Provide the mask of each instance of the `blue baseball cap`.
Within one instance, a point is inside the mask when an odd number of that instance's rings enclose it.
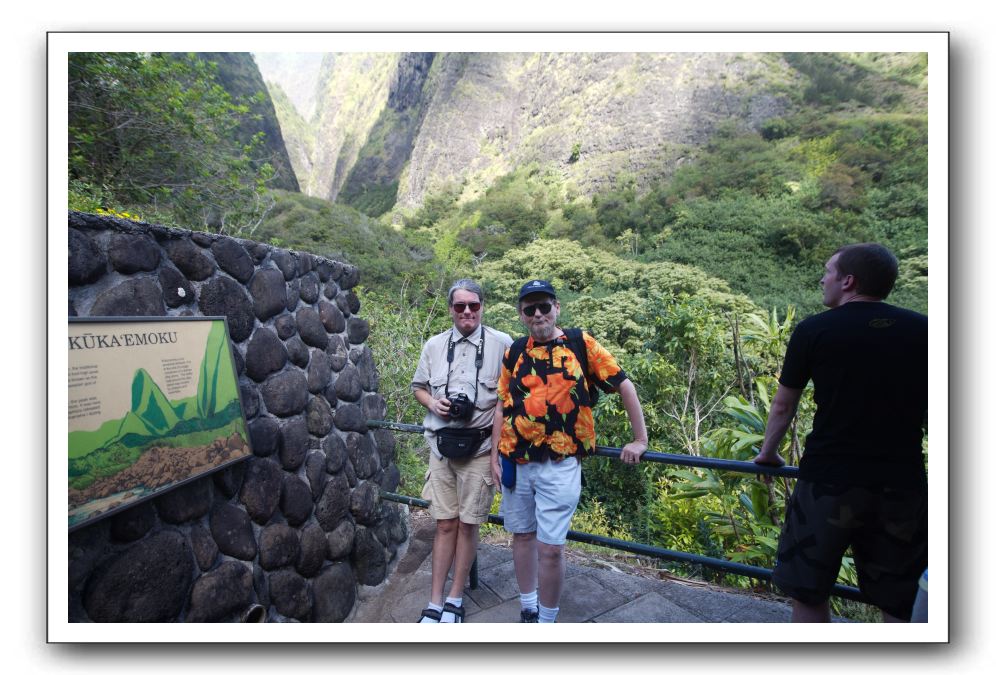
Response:
[[[556,293],[554,288],[549,281],[537,279],[528,282],[521,287],[519,294],[519,302],[526,296],[536,293],[543,293],[556,298]]]

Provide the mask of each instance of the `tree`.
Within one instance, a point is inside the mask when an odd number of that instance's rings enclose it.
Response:
[[[247,144],[236,141],[238,126],[250,115],[247,102],[235,101],[215,79],[216,66],[194,57],[121,52],[102,53],[73,53],[69,55],[69,175],[72,186],[89,186],[91,192],[102,192],[121,205],[155,211],[160,218],[190,227],[251,234],[273,204],[264,186],[273,173],[268,163],[254,168],[250,157],[264,136],[257,132]]]

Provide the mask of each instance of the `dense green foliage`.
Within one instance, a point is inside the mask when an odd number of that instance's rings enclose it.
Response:
[[[398,231],[351,208],[297,193],[274,191],[276,204],[256,232],[257,239],[277,246],[310,252],[335,259],[347,260],[361,269],[361,282],[368,287],[387,288],[399,293],[406,279],[416,281],[420,287],[430,283],[439,273],[430,262],[432,254],[407,239]]]
[[[807,315],[820,309],[817,283],[825,261],[839,245],[860,241],[879,241],[895,250],[903,265],[893,300],[898,304],[926,312],[927,151],[925,118],[909,115],[832,116],[808,114],[769,121],[761,134],[723,127],[701,151],[697,161],[680,167],[672,177],[640,195],[633,179],[621,176],[614,188],[588,199],[572,195],[572,187],[561,183],[554,172],[527,165],[500,179],[478,199],[459,202],[459,185],[429,197],[421,209],[406,219],[408,230],[435,234],[436,255],[464,263],[501,258],[506,252],[538,238],[570,238],[588,247],[611,250],[635,260],[683,263],[726,281],[731,289],[766,307],[797,306]]]
[[[147,220],[193,228],[250,235],[272,203],[264,187],[273,167],[253,161],[254,152],[264,139],[258,132],[247,142],[239,141],[240,124],[250,116],[250,104],[257,100],[235,101],[216,80],[217,67],[196,57],[122,52],[100,53],[73,53],[69,55],[69,156],[70,208],[93,211],[100,208],[135,212]]]

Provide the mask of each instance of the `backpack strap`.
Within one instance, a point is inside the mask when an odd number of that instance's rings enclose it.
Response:
[[[587,349],[582,328],[569,328],[564,330],[566,341],[566,346],[575,354],[578,359],[585,377],[588,391],[592,407],[597,402],[599,395],[599,390],[606,390],[599,382],[590,376]],[[506,366],[510,369],[514,368],[516,363],[525,350],[529,336],[524,336],[515,340],[509,348],[509,354]]]
[[[510,371],[514,368],[516,363],[525,350],[526,346],[528,342],[529,336],[524,336],[513,341],[509,348],[509,353],[507,362],[504,364]]]

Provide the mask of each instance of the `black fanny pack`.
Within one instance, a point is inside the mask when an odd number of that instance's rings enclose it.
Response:
[[[437,450],[445,457],[452,459],[466,458],[476,454],[484,440],[491,436],[491,429],[455,428],[446,427],[436,430]]]

